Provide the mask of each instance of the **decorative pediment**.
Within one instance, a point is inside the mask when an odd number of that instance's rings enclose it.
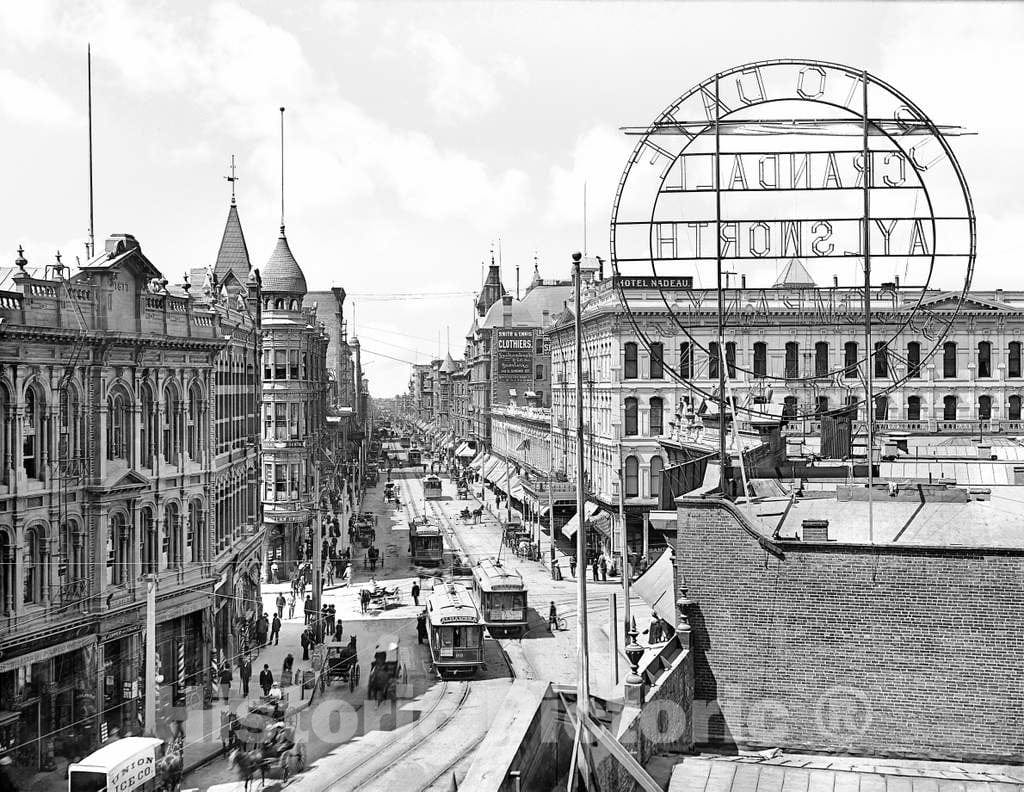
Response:
[[[134,470],[129,470],[121,475],[108,486],[110,492],[116,494],[121,495],[150,488],[150,480],[146,477]]]
[[[1007,304],[972,293],[968,293],[962,300],[962,309],[975,311],[1006,312],[1011,312],[1017,309]],[[955,311],[960,301],[960,292],[946,292],[921,301],[921,307],[933,311]]]

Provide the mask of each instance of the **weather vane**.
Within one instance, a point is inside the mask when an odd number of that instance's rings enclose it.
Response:
[[[231,194],[232,203],[235,203],[236,198],[235,191],[235,182],[240,179],[236,175],[235,155],[231,155],[230,167],[231,175],[223,177],[231,183],[232,195]]]

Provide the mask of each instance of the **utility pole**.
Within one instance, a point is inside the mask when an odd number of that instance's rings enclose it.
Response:
[[[322,528],[320,514],[320,472],[319,461],[314,462],[314,502],[312,512],[312,518],[314,522],[313,557],[313,588],[316,619],[319,619],[322,607],[321,596],[322,558],[321,552],[322,540]]]
[[[862,225],[864,265],[864,292],[866,384],[866,402],[865,406],[866,420],[868,502],[868,521],[869,543],[874,545],[873,495],[874,475],[873,471],[874,413],[873,382],[873,367],[875,362],[872,341],[871,290],[870,208],[871,186],[871,163],[868,139],[868,76],[865,70],[862,74],[863,85],[862,132],[864,182],[863,197],[864,216]]]
[[[627,535],[624,506],[624,471],[622,465],[622,447],[619,443],[619,496],[618,500],[619,514],[619,522],[621,527],[622,553],[622,574],[624,598],[623,615],[624,630],[623,635],[628,635],[631,623],[630,592],[630,577],[631,573],[628,554]],[[616,653],[615,662],[617,667],[618,657]]]
[[[576,540],[578,562],[580,566],[577,582],[577,621],[578,677],[577,704],[578,728],[582,730],[588,722],[590,683],[589,675],[588,630],[586,588],[586,551],[584,509],[584,449],[582,366],[581,254],[577,252],[572,254],[575,292],[575,312],[576,424],[576,500],[578,524]],[[582,741],[578,741],[579,750],[584,750]]]
[[[147,737],[156,737],[156,701],[157,695],[156,684],[156,662],[157,658],[156,635],[156,605],[157,577],[152,573],[145,576],[147,590],[146,611],[145,668],[144,730]]]
[[[719,87],[720,79],[717,75],[715,81],[715,115],[714,128],[715,134],[714,163],[715,171],[714,180],[716,206],[717,286],[717,337],[719,351],[724,347],[724,321],[725,309],[723,287],[722,252],[721,228],[722,222],[721,193],[720,120]],[[728,496],[727,486],[729,477],[727,466],[726,430],[725,371],[719,362],[719,421],[720,487],[723,499]]]

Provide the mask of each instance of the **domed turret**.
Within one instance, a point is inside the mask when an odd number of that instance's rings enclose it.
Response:
[[[301,297],[307,294],[307,285],[302,271],[291,251],[285,233],[285,229],[282,224],[278,241],[270,258],[261,273],[264,293],[287,294]]]

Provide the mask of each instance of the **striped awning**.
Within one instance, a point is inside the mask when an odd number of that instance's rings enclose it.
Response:
[[[482,477],[486,480],[497,483],[499,479],[503,479],[505,474],[505,461],[497,457],[493,457],[488,464],[483,468]]]
[[[568,538],[572,538],[579,529],[580,522],[578,513],[573,515],[570,519],[561,529],[562,534]],[[591,500],[584,503],[584,520],[589,520],[600,510],[600,506]]]
[[[469,468],[475,470],[481,470],[486,464],[491,457],[485,452],[482,452],[477,455],[469,465]]]

